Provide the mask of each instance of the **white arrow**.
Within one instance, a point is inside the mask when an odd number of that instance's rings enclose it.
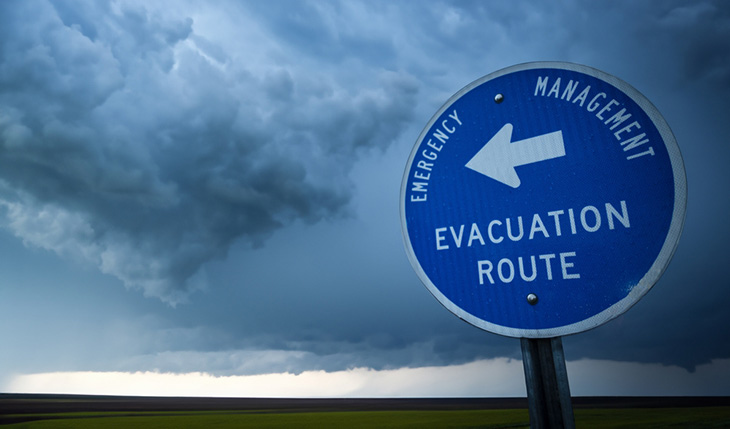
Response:
[[[507,123],[478,151],[466,165],[466,167],[509,186],[513,188],[519,187],[521,182],[516,172],[515,167],[534,163],[565,156],[565,149],[561,131],[554,132],[511,143],[512,132],[513,128],[512,124]]]

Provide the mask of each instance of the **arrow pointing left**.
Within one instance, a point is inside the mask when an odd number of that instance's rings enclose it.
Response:
[[[515,142],[511,142],[513,126],[508,122],[478,151],[466,165],[466,167],[509,186],[513,188],[519,187],[521,183],[520,179],[516,172],[515,167],[534,163],[565,156],[565,149],[561,131],[545,134]]]

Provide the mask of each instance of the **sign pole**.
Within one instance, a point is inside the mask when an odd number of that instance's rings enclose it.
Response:
[[[521,344],[528,400],[531,429],[555,429],[560,428],[571,429],[575,428],[574,417],[561,337],[540,339],[521,338]]]

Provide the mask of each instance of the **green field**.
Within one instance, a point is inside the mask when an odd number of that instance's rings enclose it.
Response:
[[[404,411],[370,411],[288,412],[279,410],[213,411],[179,412],[96,412],[74,413],[33,414],[34,418],[45,419],[7,425],[8,428],[190,428],[525,428],[529,427],[528,410],[506,410]],[[576,423],[577,428],[725,428],[730,427],[730,407],[663,408],[575,409]],[[7,415],[4,417],[21,417],[21,415]]]

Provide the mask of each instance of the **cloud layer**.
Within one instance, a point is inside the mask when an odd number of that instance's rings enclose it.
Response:
[[[126,285],[175,305],[191,290],[203,285],[195,275],[206,261],[224,256],[232,243],[240,239],[258,246],[275,230],[295,220],[309,222],[340,215],[347,209],[351,188],[349,171],[360,152],[388,147],[410,117],[416,82],[403,74],[378,69],[370,80],[353,85],[347,74],[326,74],[276,61],[248,66],[246,59],[248,49],[286,58],[290,47],[277,43],[275,33],[257,34],[257,39],[270,39],[265,47],[243,38],[233,55],[196,33],[194,19],[166,17],[137,5],[90,2],[85,4],[10,2],[2,3],[0,59],[0,200],[10,229],[25,242],[97,265],[101,271],[119,277]]]
[[[673,129],[684,156],[689,188],[687,223],[674,259],[656,287],[627,313],[595,330],[564,338],[567,359],[631,361],[650,365],[616,364],[602,381],[616,389],[645,373],[675,378],[696,391],[719,392],[721,377],[687,375],[730,358],[730,314],[724,306],[730,298],[726,272],[730,241],[728,224],[730,136],[730,3],[717,1],[499,2],[434,0],[425,8],[420,2],[287,0],[198,2],[182,0],[56,1],[5,0],[0,2],[0,259],[0,335],[7,353],[0,353],[0,383],[11,374],[93,371],[204,373],[214,377],[324,371],[329,374],[362,367],[374,370],[460,365],[490,358],[518,359],[520,342],[479,331],[445,311],[420,284],[403,251],[398,214],[398,193],[406,159],[419,132],[442,103],[469,82],[503,67],[529,61],[570,61],[599,68],[635,86],[657,106]],[[485,365],[469,368],[491,374]],[[120,284],[141,291],[128,294]],[[209,293],[190,293],[207,285]]]

